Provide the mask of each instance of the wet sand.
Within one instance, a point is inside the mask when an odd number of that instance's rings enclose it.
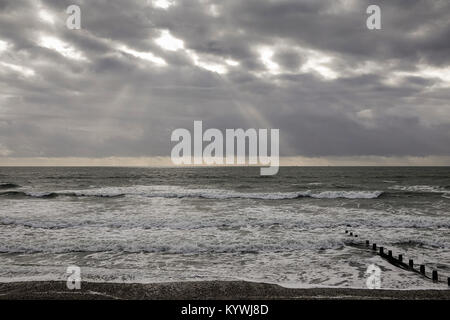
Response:
[[[328,288],[296,289],[284,288],[278,285],[240,281],[221,281],[187,282],[156,283],[146,284],[102,283],[82,282],[80,290],[68,290],[65,282],[51,281],[39,281],[37,282],[22,282],[0,283],[0,299],[47,299],[70,300],[113,299],[140,300],[144,299],[151,300],[206,300],[210,299],[225,300],[255,299],[262,300],[285,299],[312,300],[330,299],[334,300],[339,299],[376,300],[380,299],[399,300],[450,300],[450,290],[374,290],[362,289]]]

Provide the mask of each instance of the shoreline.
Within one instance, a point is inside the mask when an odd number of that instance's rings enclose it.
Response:
[[[210,281],[150,283],[146,284],[138,283],[120,283],[82,282],[80,290],[68,290],[65,281],[26,281],[24,282],[8,282],[0,283],[0,300],[39,300],[43,299],[56,300],[195,300],[450,300],[450,290],[428,290],[424,289],[412,290],[378,289],[379,290],[344,288],[287,288],[274,284],[261,283],[242,281]]]

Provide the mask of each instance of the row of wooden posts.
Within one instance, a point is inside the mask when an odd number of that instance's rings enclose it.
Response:
[[[394,258],[392,250],[388,250],[386,255],[385,248],[380,246],[378,250],[380,256],[386,259],[391,263],[399,267],[419,273],[435,282],[439,282],[438,271],[436,270],[432,270],[432,276],[431,278],[426,275],[425,265],[423,264],[420,265],[419,270],[414,269],[414,263],[413,259],[409,259],[408,264],[403,261],[403,255],[399,253],[398,258]],[[353,233],[348,230],[345,230],[345,233],[353,237],[358,237],[358,235]],[[377,252],[377,244],[372,242],[372,250]],[[370,241],[365,239],[365,247],[370,248]],[[447,283],[450,287],[450,277],[447,277]]]

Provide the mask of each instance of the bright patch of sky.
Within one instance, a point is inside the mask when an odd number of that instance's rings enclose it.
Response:
[[[176,38],[167,30],[162,30],[161,33],[160,37],[154,40],[156,44],[160,46],[162,48],[169,51],[176,51],[184,48],[184,42],[181,40]]]
[[[174,1],[166,0],[152,0],[152,5],[157,8],[161,9],[165,9],[166,10],[170,7],[174,5]]]
[[[18,73],[26,77],[30,77],[35,75],[35,74],[34,70],[31,69],[26,67],[13,64],[4,62],[0,62],[0,66],[6,67],[8,69]]]
[[[225,74],[229,71],[228,70],[225,65],[219,63],[208,61],[205,59],[203,59],[197,55],[194,51],[190,50],[186,50],[186,52],[193,61],[195,65],[206,70],[220,74]]]
[[[261,62],[265,65],[269,72],[273,74],[276,74],[280,72],[280,66],[272,60],[273,54],[274,56],[274,52],[271,48],[265,47],[259,49],[260,58]]]
[[[195,65],[209,71],[221,74],[227,73],[228,71],[225,65],[214,61],[214,62],[204,58],[199,55],[194,51],[189,49],[186,49],[184,45],[184,41],[175,37],[171,34],[169,30],[161,30],[161,35],[153,41],[164,50],[173,51],[177,51],[181,50],[191,58]],[[230,65],[238,63],[233,60],[225,62]]]
[[[225,62],[228,65],[234,67],[239,65],[241,64],[237,61],[232,59],[226,59]]]
[[[8,42],[4,41],[5,40],[0,40],[0,52],[6,51],[6,49],[7,49],[9,45]]]
[[[76,60],[87,60],[85,56],[79,51],[69,44],[55,37],[51,36],[44,35],[40,37],[39,44],[41,46],[53,50],[57,52],[65,57]]]
[[[315,72],[319,74],[324,78],[328,80],[333,80],[338,78],[338,74],[331,68],[330,64],[333,60],[332,58],[326,55],[316,51],[309,51],[307,55],[307,59],[300,69],[304,72]]]
[[[446,82],[446,85],[450,85],[450,67],[446,67],[438,68],[433,67],[424,65],[419,65],[417,68],[419,69],[415,72],[398,72],[395,74],[402,76],[415,76],[427,78],[438,78],[444,82]]]
[[[128,47],[124,45],[120,45],[122,46],[118,46],[118,50],[138,58],[149,61],[155,64],[160,66],[164,66],[167,65],[166,61],[150,52],[145,52],[137,51]]]
[[[43,9],[40,9],[39,11],[39,15],[40,19],[47,23],[52,24],[56,23],[55,22],[55,19],[53,15],[48,11]]]

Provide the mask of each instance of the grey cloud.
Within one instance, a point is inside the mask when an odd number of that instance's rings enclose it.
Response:
[[[369,31],[365,26],[367,1],[273,1],[239,0],[215,1],[220,14],[216,17],[208,13],[207,1],[179,1],[167,11],[151,7],[146,1],[65,1],[46,0],[41,3],[55,15],[55,25],[46,24],[35,15],[36,3],[29,1],[1,1],[0,6],[0,38],[11,45],[0,54],[0,62],[34,70],[35,75],[28,77],[8,66],[0,65],[0,144],[12,152],[9,156],[81,157],[170,155],[170,131],[180,127],[192,128],[193,120],[203,120],[205,128],[271,127],[281,129],[281,155],[323,156],[384,155],[448,155],[450,142],[449,80],[445,80],[444,68],[449,68],[450,4],[446,1],[375,1],[382,7],[382,31]],[[228,74],[218,74],[200,67],[185,50],[166,51],[154,42],[164,28],[183,41],[186,49],[203,59],[224,64],[227,59],[234,59],[240,65],[228,67]],[[41,33],[58,38],[83,54],[87,60],[70,59],[53,50],[38,46],[37,37]],[[82,7],[82,30],[68,30],[65,26],[65,8],[74,2]],[[337,74],[337,78],[328,78],[316,70],[297,71],[321,55],[331,58],[331,62],[323,64]],[[282,67],[273,74],[259,57],[258,46],[268,46],[274,49],[273,61]],[[150,52],[168,64],[161,66],[118,50],[119,44],[144,54]],[[437,74],[428,75],[420,73],[423,66],[433,67]]]
[[[302,62],[302,59],[298,53],[292,50],[285,49],[283,50],[277,51],[275,54],[274,60],[280,64],[286,69],[291,70],[297,70],[300,66]]]

